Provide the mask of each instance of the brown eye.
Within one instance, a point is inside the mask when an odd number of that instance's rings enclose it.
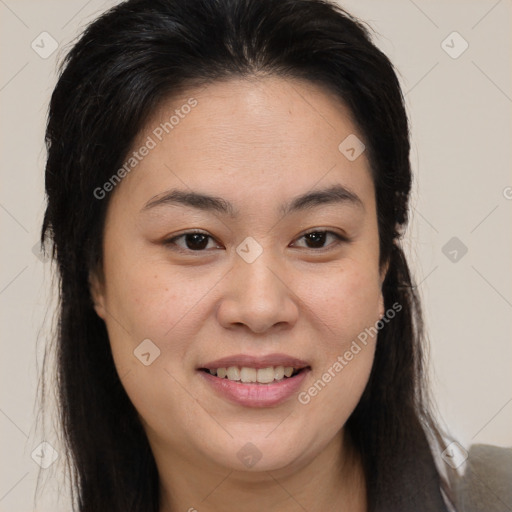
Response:
[[[188,234],[184,236],[185,242],[186,247],[191,250],[201,250],[205,249],[208,244],[208,236],[200,233],[194,233],[192,234]]]
[[[310,248],[319,248],[323,247],[327,238],[327,233],[325,232],[315,232],[313,233],[308,233],[308,234],[304,236],[306,242]]]
[[[312,249],[322,249],[330,247],[332,245],[338,245],[339,242],[343,241],[347,241],[347,239],[340,235],[334,232],[325,230],[315,230],[317,231],[312,231],[301,236],[298,240],[303,239],[306,244],[305,248]],[[336,242],[325,245],[329,238],[334,238]]]
[[[187,232],[169,239],[164,242],[165,245],[170,246],[175,245],[179,250],[201,252],[208,248],[209,241],[214,240],[211,236],[205,233],[201,232]]]

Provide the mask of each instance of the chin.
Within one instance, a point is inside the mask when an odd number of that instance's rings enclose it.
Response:
[[[299,459],[305,457],[304,448],[305,444],[303,436],[280,435],[271,433],[273,427],[266,429],[265,433],[257,432],[252,435],[246,430],[243,435],[231,438],[221,446],[217,445],[217,450],[212,451],[213,444],[211,443],[206,447],[209,451],[208,456],[215,465],[221,463],[229,470],[254,473],[283,470],[293,467]]]

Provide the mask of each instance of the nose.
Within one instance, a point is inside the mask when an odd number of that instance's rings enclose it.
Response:
[[[299,311],[299,299],[293,289],[293,284],[290,280],[290,274],[269,257],[267,259],[265,252],[250,264],[237,256],[232,270],[227,275],[224,284],[224,290],[220,304],[217,310],[218,320],[222,326],[228,329],[241,328],[245,327],[256,333],[267,333],[290,328],[297,322]]]

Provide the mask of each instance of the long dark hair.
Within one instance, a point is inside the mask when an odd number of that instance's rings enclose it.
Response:
[[[61,65],[60,76],[50,102],[46,138],[48,153],[45,184],[48,201],[41,233],[41,243],[50,242],[60,278],[59,322],[56,343],[59,415],[69,460],[74,507],[81,512],[158,511],[158,473],[151,450],[135,409],[124,390],[113,361],[105,324],[94,311],[89,288],[89,273],[101,268],[103,226],[109,197],[99,201],[93,194],[120,168],[137,134],[158,106],[177,91],[222,79],[259,74],[305,79],[329,89],[350,109],[365,141],[376,192],[381,266],[390,263],[383,287],[386,310],[397,302],[403,307],[394,320],[380,329],[372,373],[362,398],[345,426],[362,457],[366,479],[369,511],[446,511],[440,490],[441,479],[435,465],[427,432],[438,432],[430,413],[423,372],[421,307],[400,243],[407,220],[411,177],[408,122],[399,82],[389,59],[371,42],[369,29],[336,5],[320,0],[132,0],[116,6],[92,23],[70,50]]]

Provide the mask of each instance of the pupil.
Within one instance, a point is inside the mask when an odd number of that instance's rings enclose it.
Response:
[[[205,248],[207,244],[208,240],[206,235],[198,233],[190,234],[186,235],[186,244],[188,249],[193,250],[200,250]]]
[[[306,235],[307,239],[308,242],[312,242],[313,243],[313,247],[323,247],[324,243],[325,243],[326,233],[316,232],[312,233],[310,233]],[[308,246],[311,247],[311,245]]]

